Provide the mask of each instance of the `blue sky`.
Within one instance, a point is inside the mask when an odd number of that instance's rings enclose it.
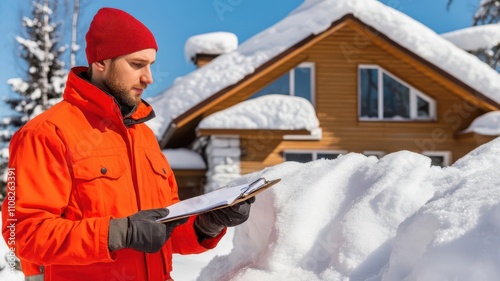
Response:
[[[79,42],[82,48],[77,57],[77,65],[85,65],[84,39],[85,33],[92,18],[99,8],[107,6],[122,9],[130,13],[146,24],[156,36],[159,47],[157,61],[153,67],[153,74],[156,82],[149,87],[145,96],[152,96],[157,94],[168,87],[176,77],[182,76],[194,70],[194,65],[185,59],[184,52],[184,44],[190,36],[208,32],[221,31],[234,32],[242,42],[277,22],[301,4],[304,0],[167,0],[146,0],[142,1],[132,0],[103,0],[97,1],[81,0],[81,12],[79,28]],[[382,2],[414,18],[439,33],[450,31],[470,26],[472,22],[472,16],[480,0],[455,0],[449,11],[445,8],[448,0],[383,0]],[[2,68],[0,72],[0,98],[9,95],[13,95],[6,82],[8,78],[22,77],[24,70],[22,62],[17,56],[17,45],[13,38],[21,33],[21,15],[30,16],[30,6],[31,0],[1,0],[0,5],[0,61]],[[0,116],[4,115],[8,110],[0,100]],[[71,20],[68,16],[65,23],[69,25]],[[66,38],[70,38],[69,32]]]

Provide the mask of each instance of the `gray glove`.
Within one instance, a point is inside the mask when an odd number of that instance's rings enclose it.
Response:
[[[159,251],[168,239],[175,227],[186,222],[187,218],[164,223],[157,223],[156,220],[168,215],[169,210],[165,208],[159,208],[157,209],[144,210],[125,218],[111,219],[109,227],[109,233],[108,246],[111,251],[127,248],[131,248],[142,252],[153,253]]]
[[[203,240],[210,237],[214,237],[218,235],[225,227],[230,227],[238,225],[243,223],[249,218],[251,204],[255,202],[255,196],[249,199],[229,207],[219,209],[198,215],[194,222],[195,230],[200,240]]]

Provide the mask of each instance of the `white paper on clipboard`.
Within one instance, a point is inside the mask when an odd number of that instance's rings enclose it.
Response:
[[[205,194],[180,201],[172,205],[168,206],[169,213],[167,216],[157,220],[157,222],[165,222],[194,215],[223,207],[231,206],[232,205],[245,200],[254,196],[258,193],[280,181],[279,179],[269,181],[264,178],[259,178],[258,180],[248,183],[231,187],[224,187]]]

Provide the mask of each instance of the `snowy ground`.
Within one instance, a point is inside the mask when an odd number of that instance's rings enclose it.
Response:
[[[424,280],[428,281],[459,280],[500,280],[500,201],[498,163],[500,156],[500,138],[480,147],[455,163],[452,167],[443,168],[430,166],[430,158],[407,151],[396,152],[379,159],[352,153],[332,161],[320,160],[304,164],[294,163],[284,163],[244,177],[233,183],[248,181],[262,175],[269,179],[281,177],[283,181],[258,197],[248,222],[235,230],[233,246],[229,254],[213,258],[201,271],[198,280],[358,280],[377,281]],[[188,264],[191,257],[180,257]]]
[[[430,166],[430,158],[406,151],[389,154],[381,159],[351,153],[334,160],[319,160],[304,164],[288,162],[243,177],[231,183],[238,184],[263,176],[269,179],[282,178],[281,182],[258,196],[248,222],[228,233],[216,250],[201,255],[175,256],[173,277],[178,281],[201,280],[308,280],[347,280],[386,281],[500,280],[500,174],[497,169],[500,156],[500,138],[478,148],[447,168]],[[0,275],[0,280],[23,280],[21,275],[7,275],[5,269]]]
[[[174,269],[172,273],[172,278],[177,281],[189,281],[196,280],[200,274],[201,270],[207,265],[209,261],[218,256],[226,255],[230,253],[233,247],[233,243],[234,233],[235,228],[229,228],[226,234],[215,249],[206,252],[201,254],[193,255],[188,255],[184,256],[180,255],[174,255],[173,260],[173,265]]]

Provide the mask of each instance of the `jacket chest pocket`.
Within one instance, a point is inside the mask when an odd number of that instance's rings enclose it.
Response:
[[[154,150],[155,151],[145,150],[146,163],[142,166],[144,185],[148,189],[142,189],[146,196],[151,198],[152,203],[151,208],[160,207],[164,207],[171,204],[172,199],[176,196],[176,192],[177,192],[175,180],[171,169],[165,156],[161,152]],[[172,188],[175,188],[175,196],[172,196]]]
[[[119,215],[120,206],[120,202],[127,199],[128,190],[132,182],[127,180],[127,166],[122,155],[98,155],[91,157],[77,160],[73,162],[74,188],[81,209],[83,213],[84,217],[89,217],[113,215],[115,216]]]

